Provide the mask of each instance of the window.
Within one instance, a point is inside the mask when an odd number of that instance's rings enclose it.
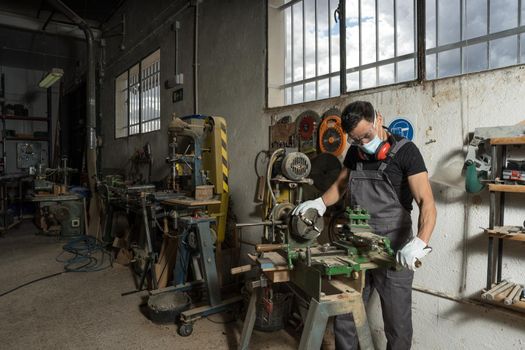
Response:
[[[524,62],[525,58],[524,53],[525,35],[524,18],[525,10],[522,0],[426,0],[426,63],[427,79],[433,79],[513,65]]]
[[[115,134],[116,138],[124,137],[136,134],[160,130],[160,50],[157,50],[126,71],[116,78],[115,83]]]
[[[339,25],[335,20],[334,13],[338,6],[338,0],[303,0],[299,1],[269,0],[268,30],[269,34],[269,55],[268,94],[270,106],[306,102],[340,95],[340,84]]]
[[[346,83],[347,91],[351,91],[408,81],[415,80],[417,75],[416,44],[416,12],[415,1],[405,0],[345,0],[345,7],[346,17],[345,21],[346,71]]]
[[[423,63],[425,75],[418,78],[429,80],[525,63],[525,3],[520,0],[275,0],[268,0],[268,107],[287,105],[336,96],[342,93],[380,86],[416,80],[419,72],[423,73]],[[417,23],[418,11],[423,12],[419,17],[425,19],[425,52],[418,52],[418,31],[424,29]],[[417,57],[425,57],[425,62],[418,62]],[[339,37],[340,32],[346,33],[342,41]],[[344,14],[344,21],[335,21],[340,17]]]

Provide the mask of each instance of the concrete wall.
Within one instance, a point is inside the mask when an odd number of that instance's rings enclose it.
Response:
[[[387,119],[397,115],[410,116],[416,120],[416,142],[425,157],[430,174],[440,171],[456,157],[463,160],[464,142],[468,133],[481,126],[511,125],[525,119],[521,101],[524,91],[525,72],[522,67],[517,67],[441,80],[420,85],[381,89],[286,108],[265,110],[265,17],[266,9],[263,1],[223,0],[205,0],[200,8],[199,45],[199,112],[227,117],[230,161],[230,183],[235,212],[241,221],[253,220],[257,216],[253,200],[256,180],[253,163],[257,152],[268,147],[268,127],[272,116],[297,115],[306,108],[322,113],[332,106],[342,108],[354,99],[370,100]],[[108,42],[106,76],[102,89],[103,167],[112,168],[125,164],[134,149],[150,141],[155,157],[155,174],[159,178],[168,173],[162,159],[167,153],[166,127],[172,112],[182,115],[192,114],[192,74],[193,10],[187,10],[176,17],[181,23],[181,70],[184,74],[184,102],[171,103],[171,90],[161,90],[162,131],[114,140],[114,78],[156,48],[161,47],[161,81],[173,75],[174,41],[170,26],[174,19],[169,14],[175,12],[179,3],[127,1],[122,9],[130,23],[141,23],[127,28],[126,50],[119,51],[119,39]],[[424,265],[416,275],[415,285],[461,297],[475,296],[484,285],[486,278],[486,239],[480,228],[488,226],[488,194],[468,195],[450,188],[435,185],[433,189],[438,205],[438,222],[431,244],[435,250],[424,261]],[[414,349],[525,348],[523,333],[525,326],[523,319],[500,312],[488,312],[485,308],[456,303],[436,296],[414,292]],[[520,245],[505,245],[504,276],[524,284]],[[508,195],[509,208],[506,214],[506,224],[520,224],[523,220],[523,199],[517,195]],[[384,349],[381,319],[375,298],[370,308],[370,318],[377,342]],[[260,232],[251,231],[252,240],[258,239]],[[437,142],[426,144],[432,138]]]
[[[38,84],[45,73],[45,71],[0,66],[0,73],[5,74],[5,104],[22,104],[28,107],[28,116],[47,117],[47,94],[46,89],[39,88]],[[35,121],[6,120],[5,125],[6,129],[15,130],[17,134],[28,134],[32,135],[35,131],[47,131],[47,122]],[[26,170],[17,168],[17,144],[20,142],[25,143],[30,141],[15,141],[11,140],[5,142],[6,162],[5,172],[16,172]],[[58,86],[53,86],[52,91],[52,129],[48,131],[54,134],[56,127],[56,121],[58,117]],[[40,143],[42,148],[41,158],[42,164],[48,165],[48,146],[47,142],[41,141],[31,141],[31,143]]]
[[[47,112],[47,100],[46,89],[38,88],[38,83],[46,72],[54,68],[60,68],[65,71],[60,83],[55,83],[52,87],[52,124],[50,132],[53,136],[51,146],[53,147],[54,137],[59,110],[59,87],[61,83],[66,91],[77,84],[81,80],[82,66],[86,50],[84,41],[65,36],[59,36],[41,32],[30,31],[0,26],[0,72],[5,74],[6,93],[5,104],[23,103],[28,107],[30,116],[45,117]],[[6,123],[6,129],[14,129],[21,133],[31,134],[35,131],[46,131],[47,125],[43,122],[15,121],[9,119]],[[6,172],[21,171],[16,168],[16,141],[8,141],[6,144],[7,160]],[[45,150],[44,157],[47,165],[47,142],[40,142]]]

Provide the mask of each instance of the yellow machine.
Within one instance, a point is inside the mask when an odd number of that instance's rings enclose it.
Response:
[[[203,152],[203,169],[208,170],[210,174],[209,179],[214,186],[214,192],[219,195],[220,205],[212,205],[208,207],[210,215],[216,218],[217,222],[217,238],[219,243],[224,241],[226,228],[229,198],[229,192],[228,177],[229,169],[227,149],[227,127],[226,120],[220,117],[213,116],[206,119],[206,123],[211,126],[210,130],[204,139],[203,148],[211,150],[208,152]]]
[[[218,243],[224,241],[226,229],[229,195],[228,175],[229,167],[228,162],[226,121],[223,117],[195,115],[179,118],[174,115],[169,127],[171,154],[167,161],[172,164],[171,188],[177,192],[177,178],[185,173],[187,167],[192,179],[189,187],[196,198],[198,192],[209,185],[213,185],[213,195],[221,204],[207,204],[208,213],[217,220],[216,229]]]

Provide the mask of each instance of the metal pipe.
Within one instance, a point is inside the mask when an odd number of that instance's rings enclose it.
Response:
[[[340,67],[339,68],[339,91],[341,95],[346,93],[346,5],[346,1],[339,1],[339,63]]]
[[[194,24],[194,114],[197,115],[199,110],[198,106],[198,6],[199,0],[195,1]]]
[[[420,83],[425,79],[426,71],[426,57],[425,53],[426,45],[426,6],[425,1],[415,1],[416,15],[416,22],[417,34],[416,43],[417,61],[416,65],[417,69],[417,79]]]
[[[70,19],[74,23],[84,32],[87,46],[87,96],[87,116],[86,120],[87,136],[87,165],[90,188],[93,194],[95,190],[96,178],[97,174],[96,163],[96,100],[95,75],[94,43],[94,36],[88,24],[78,15],[60,0],[47,0],[50,5]]]
[[[284,222],[282,221],[260,221],[262,222],[244,223],[240,223],[236,224],[236,227],[239,228],[247,227],[260,226],[268,226],[284,224]]]
[[[487,277],[486,288],[488,291],[491,287],[493,279],[493,260],[494,242],[494,238],[491,236],[489,236],[488,240],[488,247],[487,262],[488,260],[487,267]]]

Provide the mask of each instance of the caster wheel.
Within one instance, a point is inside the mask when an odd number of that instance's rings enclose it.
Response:
[[[193,330],[193,325],[189,323],[185,323],[181,324],[178,330],[178,334],[181,336],[186,337],[192,334]]]

